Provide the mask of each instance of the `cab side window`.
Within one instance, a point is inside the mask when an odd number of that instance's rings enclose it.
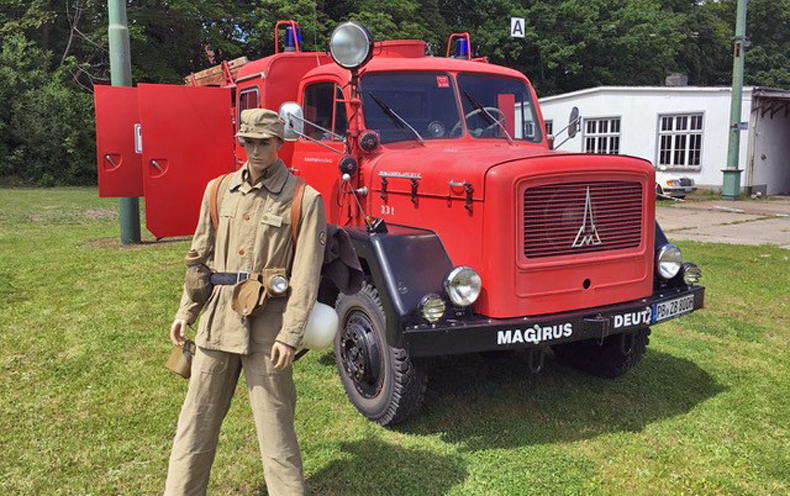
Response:
[[[253,108],[260,108],[260,92],[258,86],[254,86],[252,87],[243,89],[239,93],[238,111],[237,118],[237,123],[241,122],[240,118],[242,110]]]
[[[325,141],[330,141],[334,138],[325,130],[332,130],[336,135],[345,136],[348,127],[345,104],[342,92],[339,86],[333,83],[318,83],[309,86],[305,89],[304,102],[304,111],[305,121],[304,133],[313,139]]]

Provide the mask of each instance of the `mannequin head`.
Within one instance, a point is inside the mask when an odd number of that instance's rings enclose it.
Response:
[[[244,148],[249,164],[250,172],[257,177],[278,160],[277,153],[284,143],[277,137],[271,137],[269,138],[244,138]]]
[[[257,181],[258,177],[268,168],[278,160],[277,153],[283,144],[284,124],[276,112],[266,109],[246,109],[241,112],[239,131],[235,136],[244,140],[243,145],[246,153],[253,182]]]

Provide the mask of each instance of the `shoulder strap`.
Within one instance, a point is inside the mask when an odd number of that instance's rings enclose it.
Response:
[[[221,202],[217,195],[221,194],[220,185],[230,174],[230,172],[214,180],[211,186],[210,194],[209,196],[211,221],[214,229],[216,231],[218,224],[218,203],[222,203]]]
[[[298,225],[301,215],[302,204],[306,183],[304,179],[299,176],[295,176],[296,182],[291,209],[291,217],[292,237],[294,249],[295,249],[298,236]]]

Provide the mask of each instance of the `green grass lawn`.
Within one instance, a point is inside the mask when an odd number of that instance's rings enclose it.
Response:
[[[706,310],[653,328],[648,355],[634,371],[615,381],[597,380],[551,362],[539,377],[530,375],[524,354],[492,362],[476,356],[444,358],[433,363],[425,413],[409,424],[388,431],[363,419],[346,399],[330,352],[310,353],[294,367],[299,395],[297,424],[308,483],[314,494],[344,495],[701,494],[790,494],[790,250],[681,242],[685,255],[701,264],[708,292]],[[0,495],[157,494],[163,489],[170,446],[187,383],[162,367],[171,349],[166,332],[179,300],[186,241],[150,243],[130,248],[118,248],[117,200],[98,198],[96,188],[62,188],[40,190],[0,189]],[[265,494],[254,425],[242,383],[224,425],[210,486],[210,494]]]

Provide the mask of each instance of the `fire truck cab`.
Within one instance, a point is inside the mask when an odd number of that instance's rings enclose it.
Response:
[[[415,40],[374,41],[362,25],[347,22],[337,27],[330,41],[331,55],[301,52],[298,46],[298,24],[287,22],[291,50],[241,65],[219,88],[166,87],[171,106],[177,93],[195,104],[194,90],[225,91],[226,102],[214,110],[222,130],[203,131],[208,148],[222,148],[225,158],[210,165],[203,159],[190,164],[147,150],[186,126],[146,123],[144,85],[137,88],[142,122],[144,193],[148,203],[149,185],[165,174],[150,163],[154,160],[193,178],[177,190],[194,195],[192,230],[200,196],[209,178],[243,165],[243,150],[232,138],[233,125],[244,108],[263,107],[278,110],[286,125],[286,144],[280,157],[323,196],[329,222],[348,231],[366,275],[362,290],[353,296],[339,293],[329,281],[323,281],[319,300],[335,306],[341,322],[333,347],[340,377],[350,400],[367,418],[383,425],[399,423],[419,410],[428,383],[423,357],[451,354],[523,349],[532,369],[538,372],[551,349],[557,360],[602,377],[618,377],[637,363],[645,353],[651,326],[703,307],[704,293],[697,265],[683,260],[679,249],[668,241],[655,220],[655,171],[649,162],[630,156],[565,153],[553,150],[553,137],[546,134],[534,89],[523,73],[470,57],[468,34],[457,35],[454,56],[428,56],[426,43]],[[99,142],[99,169],[107,177],[125,152],[110,150]],[[97,128],[100,108],[97,91]]]

